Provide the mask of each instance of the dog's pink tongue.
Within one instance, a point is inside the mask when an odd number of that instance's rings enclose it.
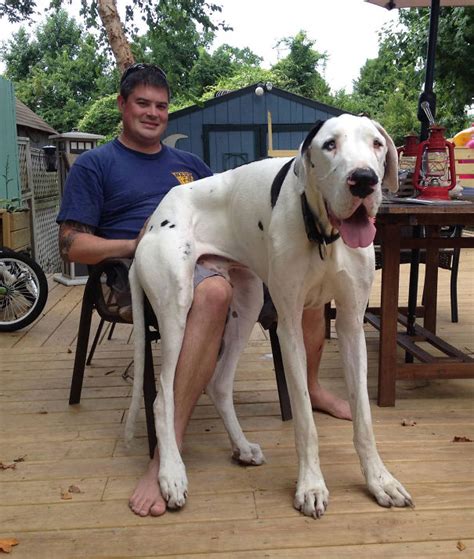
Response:
[[[369,217],[365,207],[361,205],[354,213],[351,217],[340,221],[338,224],[338,229],[345,244],[352,248],[361,248],[369,246],[374,241],[376,230],[373,218]]]

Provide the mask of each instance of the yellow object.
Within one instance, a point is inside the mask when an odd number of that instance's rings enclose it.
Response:
[[[459,132],[452,138],[452,142],[454,143],[456,147],[463,147],[472,139],[474,139],[474,125],[469,128],[466,129]]]

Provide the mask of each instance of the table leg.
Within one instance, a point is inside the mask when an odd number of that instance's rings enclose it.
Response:
[[[426,266],[425,277],[424,300],[424,327],[435,334],[436,332],[437,310],[437,297],[438,277],[439,255],[439,249],[428,245],[426,252]],[[430,226],[426,228],[426,237],[433,237],[439,235],[439,228]]]
[[[383,266],[382,271],[382,285],[380,317],[379,363],[378,380],[378,406],[394,406],[395,400],[397,357],[397,325],[400,264],[400,227],[395,224],[385,224],[379,230],[381,241]]]

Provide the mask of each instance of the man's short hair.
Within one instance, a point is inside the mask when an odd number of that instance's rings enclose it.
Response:
[[[167,79],[166,74],[162,68],[154,64],[144,63],[134,63],[124,70],[120,82],[120,95],[126,100],[135,88],[139,85],[145,85],[165,89],[170,99],[170,88]]]

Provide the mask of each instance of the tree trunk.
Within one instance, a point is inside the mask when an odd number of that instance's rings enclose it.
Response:
[[[108,40],[120,71],[123,72],[134,60],[129,43],[124,32],[124,29],[117,10],[116,0],[98,0],[98,11],[107,34]]]

